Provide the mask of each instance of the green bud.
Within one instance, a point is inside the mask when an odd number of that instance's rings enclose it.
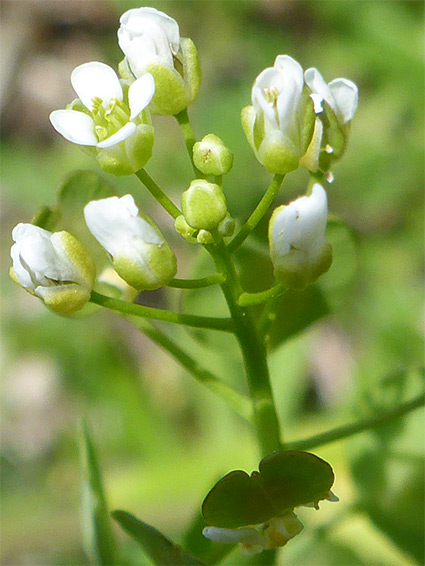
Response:
[[[203,245],[213,243],[214,239],[211,233],[212,232],[206,231],[208,230],[201,229],[198,233],[197,238],[197,242]]]
[[[191,243],[198,243],[196,236],[197,231],[190,226],[188,224],[182,214],[175,219],[175,224],[174,224],[176,232],[178,233]]]
[[[213,134],[208,134],[199,142],[195,143],[193,150],[193,158],[195,166],[203,173],[207,175],[219,176],[227,174],[230,170],[233,164],[233,155],[229,149],[227,148],[219,137]]]
[[[188,189],[182,194],[182,206],[183,214],[187,222],[192,228],[200,230],[211,230],[216,228],[225,217],[227,213],[227,203],[221,187],[202,179],[198,179],[193,181]]]
[[[236,225],[235,220],[229,215],[231,214],[227,214],[226,216],[218,226],[218,230],[219,234],[223,237],[229,237],[233,235]]]

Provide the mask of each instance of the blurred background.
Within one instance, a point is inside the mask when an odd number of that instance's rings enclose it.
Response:
[[[80,537],[80,476],[76,430],[83,415],[90,419],[111,509],[126,509],[180,542],[203,498],[217,478],[233,469],[255,470],[259,461],[255,440],[243,422],[128,323],[105,311],[75,320],[55,316],[8,278],[11,230],[19,221],[27,222],[43,204],[54,205],[58,184],[73,168],[97,171],[122,194],[133,191],[144,211],[156,220],[177,254],[180,278],[205,273],[210,268],[198,251],[175,234],[171,223],[149,195],[141,192],[136,178],[113,178],[101,172],[96,163],[53,131],[47,116],[74,98],[69,78],[74,66],[96,59],[116,67],[122,56],[115,38],[120,14],[140,2],[91,0],[3,0],[1,26],[2,212],[2,449],[2,564],[51,566],[87,564]],[[386,410],[419,394],[424,384],[418,369],[423,353],[423,216],[424,130],[423,3],[419,1],[181,1],[149,2],[178,21],[182,36],[190,36],[197,45],[204,73],[200,96],[189,112],[198,137],[214,132],[235,152],[235,165],[224,184],[232,216],[245,219],[271,179],[254,159],[240,126],[240,109],[250,103],[251,84],[260,71],[273,64],[276,54],[290,54],[305,68],[317,66],[327,81],[343,76],[356,82],[361,94],[346,157],[334,167],[335,181],[328,190],[330,212],[341,219],[328,227],[336,258],[330,272],[304,293],[286,295],[272,335],[270,362],[273,386],[286,440],[292,441]],[[306,530],[283,550],[284,565],[406,565],[423,563],[423,452],[424,430],[423,409],[385,427],[312,450],[334,466],[339,504],[323,503],[321,511],[300,510]],[[176,202],[191,180],[191,171],[176,122],[171,118],[153,118],[156,131],[154,154],[146,169]],[[216,334],[162,327],[234,387],[246,390],[236,344]],[[145,304],[220,314],[226,311],[215,290],[144,292],[139,299]],[[247,290],[264,290],[273,280],[265,252],[266,221],[239,256]],[[287,202],[305,191],[307,174],[300,170],[288,176],[278,202]],[[131,558],[137,549],[116,529]],[[247,560],[233,554],[233,564]]]

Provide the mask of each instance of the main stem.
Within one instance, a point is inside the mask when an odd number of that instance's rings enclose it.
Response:
[[[254,413],[254,421],[257,435],[262,455],[266,455],[281,448],[280,429],[272,392],[264,342],[258,331],[248,310],[238,305],[238,300],[242,290],[234,265],[223,242],[218,243],[207,247],[215,262],[218,271],[226,275],[226,280],[220,285],[228,305],[234,325],[234,331],[242,352]]]

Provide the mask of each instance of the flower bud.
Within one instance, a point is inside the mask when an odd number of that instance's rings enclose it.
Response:
[[[229,213],[227,213],[226,217],[222,220],[218,226],[218,230],[219,234],[223,237],[228,237],[232,236],[235,230],[236,224],[235,220],[231,217]]]
[[[149,74],[144,74],[124,90],[114,70],[103,63],[91,62],[78,66],[71,75],[71,82],[79,98],[70,104],[67,109],[54,111],[50,115],[50,120],[54,128],[69,141],[83,146],[92,153],[105,171],[119,176],[133,174],[144,166],[151,157],[154,139],[154,132],[147,109],[155,90],[154,78]]]
[[[319,169],[325,172],[329,170],[332,163],[340,159],[344,153],[349,135],[351,121],[356,111],[358,103],[358,88],[353,82],[343,78],[335,79],[327,84],[317,69],[309,68],[304,75],[306,84],[311,92],[317,117],[315,126],[314,143],[309,149],[302,164],[315,173]],[[318,142],[320,135],[320,144]]]
[[[285,174],[297,168],[301,157],[304,155],[313,133],[314,121],[313,102],[304,92],[303,70],[295,60],[286,55],[280,55],[275,60],[274,67],[265,69],[255,80],[252,90],[252,105],[243,109],[241,119],[246,136],[259,162],[270,172],[280,174]]]
[[[286,206],[281,206],[274,210],[270,220],[269,229],[269,237],[270,253],[276,279],[288,288],[302,289],[314,281],[329,269],[332,261],[332,248],[325,238],[325,232],[327,220],[327,199],[326,192],[320,184],[313,184],[312,195],[300,197]]]
[[[179,215],[175,220],[174,226],[177,233],[178,233],[188,241],[191,243],[198,243],[196,235],[197,235],[197,231],[188,224],[183,215]]]
[[[225,197],[220,186],[202,179],[198,179],[191,182],[190,186],[182,195],[182,209],[186,222],[193,228],[199,230],[211,230],[216,228],[225,217],[227,213],[227,205]]]
[[[145,216],[139,215],[139,211],[131,194],[123,197],[112,197],[89,202],[84,209],[85,220],[89,230],[97,240],[111,256],[113,267],[124,281],[137,290],[154,290],[166,285],[174,276],[176,272],[176,258],[153,221]]]
[[[93,260],[80,242],[70,234],[64,231],[53,233],[31,224],[20,223],[13,229],[12,236],[15,243],[10,250],[13,263],[10,273],[12,279],[30,293],[42,299],[46,306],[54,312],[67,315],[72,314],[81,309],[89,301],[95,278],[95,266]]]
[[[199,60],[196,48],[190,39],[180,38],[179,28],[176,21],[164,13],[153,8],[147,7],[129,9],[120,17],[120,27],[118,31],[118,40],[120,47],[126,56],[120,67],[121,76],[128,80],[133,80],[148,72],[152,74],[155,80],[155,93],[151,105],[151,109],[154,114],[167,115],[174,115],[179,113],[195,100],[199,92],[201,77]]]
[[[193,160],[195,165],[203,174],[208,175],[219,176],[227,174],[233,166],[233,153],[227,148],[219,137],[213,134],[208,134],[201,141],[194,144],[193,151]]]

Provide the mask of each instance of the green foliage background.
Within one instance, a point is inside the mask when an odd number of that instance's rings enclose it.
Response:
[[[247,217],[270,179],[253,157],[240,127],[239,110],[250,102],[251,81],[280,54],[289,53],[305,68],[316,65],[328,81],[342,75],[358,83],[360,102],[346,156],[334,169],[335,181],[328,189],[330,211],[353,228],[350,237],[345,229],[331,231],[335,252],[334,267],[308,295],[308,308],[301,308],[297,296],[284,302],[281,325],[276,325],[270,362],[274,389],[287,440],[299,439],[389,408],[419,393],[424,383],[415,368],[422,362],[423,345],[421,315],[423,294],[422,223],[424,131],[423,3],[414,1],[174,1],[149,3],[178,20],[182,35],[192,37],[199,50],[204,75],[200,97],[189,111],[198,136],[216,132],[235,153],[235,167],[224,183],[231,213],[238,218]],[[128,324],[106,312],[71,321],[54,315],[7,279],[10,230],[18,221],[28,221],[41,205],[55,203],[55,187],[74,167],[98,171],[96,163],[58,136],[8,127],[2,137],[4,210],[2,249],[4,375],[3,384],[2,506],[3,564],[66,565],[87,563],[80,541],[79,520],[80,478],[75,425],[85,415],[91,424],[111,509],[126,509],[179,541],[212,483],[231,469],[255,470],[259,459],[254,438],[241,421]],[[403,420],[370,433],[312,451],[331,462],[336,473],[335,490],[342,502],[323,505],[319,514],[307,509],[299,514],[307,528],[284,549],[285,565],[423,564],[423,410],[419,410]],[[155,118],[156,143],[147,171],[177,200],[192,178],[176,122],[169,118]],[[242,369],[234,343],[221,336],[197,334],[174,328],[168,330],[232,385],[244,388]],[[97,47],[82,53],[76,64],[95,59],[115,65],[121,60],[115,37],[119,14],[139,2],[99,2],[86,2],[110,15],[100,34],[94,20],[83,32]],[[109,179],[121,194],[136,190],[139,204],[157,220],[179,258],[179,276],[190,276],[195,249],[173,233],[172,225],[147,194],[139,193],[137,178]],[[271,268],[263,253],[265,222],[249,250],[241,254],[248,291],[263,290],[270,281]],[[221,314],[223,307],[212,291],[184,294],[183,308]],[[278,200],[285,202],[304,192],[307,175],[301,170],[289,176]],[[141,300],[153,305],[179,307],[180,291],[145,293]],[[61,33],[57,33],[50,49],[60,52]],[[121,532],[130,556],[137,551]],[[69,38],[70,29],[64,26],[64,38]],[[203,269],[201,257],[194,270]]]

